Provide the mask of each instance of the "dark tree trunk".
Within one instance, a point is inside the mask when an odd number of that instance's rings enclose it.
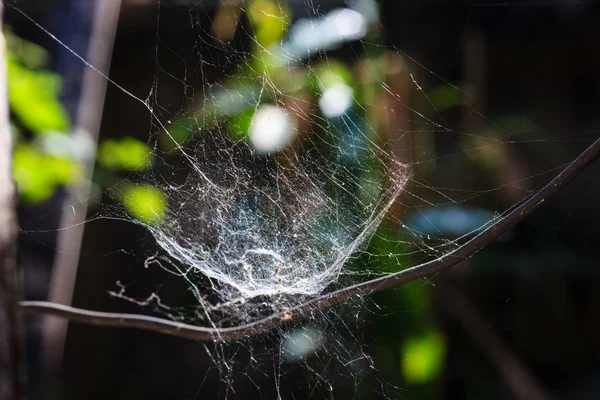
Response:
[[[17,306],[19,299],[19,289],[16,256],[17,231],[15,205],[15,190],[12,178],[11,151],[12,150],[7,97],[7,89],[6,70],[4,56],[5,44],[3,36],[0,32],[0,400],[14,400],[23,398],[21,375],[19,335],[19,320],[17,314]],[[3,7],[2,1],[0,0],[0,30]]]

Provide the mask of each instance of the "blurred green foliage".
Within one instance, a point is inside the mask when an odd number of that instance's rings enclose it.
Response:
[[[46,154],[35,147],[25,143],[19,143],[14,147],[13,173],[23,200],[30,203],[36,203],[44,200],[51,196],[57,186],[75,184],[81,183],[83,179],[82,171],[77,161],[66,158],[61,158]]]
[[[70,133],[72,128],[70,118],[61,103],[62,78],[47,69],[48,53],[39,46],[16,36],[8,28],[4,31],[7,42],[7,52],[6,56],[9,87],[9,103],[12,116],[11,124],[15,138],[13,165],[13,173],[22,201],[32,204],[48,200],[59,187],[74,187],[81,184],[86,178],[84,158],[82,154],[87,152],[88,141],[82,141]],[[122,181],[120,194],[117,198],[132,216],[145,223],[158,223],[166,211],[166,200],[164,194],[157,188],[133,185],[113,174],[121,172],[133,172],[146,170],[154,165],[154,152],[147,145],[136,139],[126,137],[118,140],[112,139],[103,140],[99,145],[97,155],[98,167],[104,170],[97,176],[103,176],[103,182]]]
[[[154,155],[152,150],[144,143],[136,139],[126,137],[120,140],[108,139],[100,143],[97,156],[98,163],[103,167],[115,170],[141,171],[150,168],[154,162]]]
[[[247,13],[254,30],[254,37],[256,46],[255,51],[260,52],[267,50],[273,45],[279,43],[283,36],[287,31],[291,22],[290,12],[283,3],[272,0],[252,0],[248,7]]]
[[[32,43],[19,38],[8,29],[5,32],[7,44],[6,58],[9,88],[8,94],[9,104],[13,119],[11,123],[14,131],[15,143],[13,164],[14,176],[22,200],[28,203],[36,203],[48,199],[60,185],[75,185],[81,183],[83,174],[78,161],[69,157],[59,157],[48,153],[35,141],[35,137],[57,132],[65,134],[71,129],[71,123],[68,115],[60,103],[61,77],[45,69],[48,57],[44,49]]]
[[[405,341],[402,346],[402,357],[403,361],[401,368],[403,374],[408,383],[423,384],[428,383],[437,378],[442,370],[444,365],[446,349],[446,345],[444,337],[438,332],[432,331],[418,337],[411,338]]]
[[[435,109],[439,112],[461,105],[463,101],[462,96],[461,90],[454,86],[449,84],[443,84],[434,88],[431,93],[431,100]]]
[[[152,185],[132,184],[127,183],[121,188],[119,198],[122,203],[130,215],[144,223],[149,224],[157,224],[161,222],[165,215],[167,210],[167,201],[166,197],[162,191]]]
[[[348,66],[338,60],[332,59],[326,63],[322,63],[314,68],[314,73],[311,74],[311,89],[317,93],[322,93],[327,89],[339,84],[347,85],[353,87],[356,80]]]
[[[250,109],[236,115],[229,120],[228,126],[231,137],[237,140],[241,140],[246,138],[248,134],[255,111],[254,109]]]
[[[9,103],[11,110],[23,125],[26,128],[34,132],[42,134],[47,131],[56,131],[67,132],[71,129],[69,117],[58,99],[61,88],[61,80],[58,75],[47,71],[38,71],[30,69],[20,62],[15,55],[9,52],[7,56],[7,65],[9,80]]]
[[[6,56],[9,81],[9,104],[12,112],[23,126],[33,132],[42,134],[47,131],[58,131],[65,132],[71,129],[69,117],[61,104],[59,99],[62,83],[60,76],[45,69],[48,57],[44,49],[32,43],[19,38],[7,30],[5,34],[7,42],[8,51]]]

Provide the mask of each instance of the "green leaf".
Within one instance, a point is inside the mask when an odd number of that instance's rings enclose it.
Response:
[[[71,129],[70,120],[68,115],[62,106],[58,98],[61,88],[61,80],[58,75],[44,71],[34,71],[22,65],[13,54],[7,53],[7,66],[9,90],[9,102],[11,110],[25,127],[36,133],[41,133],[45,131],[56,131],[65,132]]]
[[[271,77],[286,64],[276,49],[277,44],[281,42],[291,23],[290,13],[288,9],[280,2],[272,0],[252,0],[248,8],[247,13],[253,29],[254,37],[254,42],[252,45],[252,58],[250,62],[251,69],[260,75],[264,74]]]
[[[163,219],[167,210],[167,201],[166,197],[162,191],[155,187],[150,185],[127,184],[123,189],[120,198],[121,201],[130,215],[142,222],[151,225],[159,224]]]
[[[289,11],[279,2],[271,0],[253,0],[248,7],[248,15],[254,29],[255,38],[260,47],[267,48],[281,40],[288,28],[291,21]]]
[[[106,139],[99,145],[97,157],[99,164],[107,169],[119,170],[138,171],[146,169],[152,166],[154,161],[154,155],[152,151],[147,145],[140,141],[129,137],[120,140]]]
[[[37,203],[47,199],[52,195],[58,186],[63,185],[75,185],[79,183],[83,180],[83,171],[80,165],[76,161],[64,158],[55,157],[45,154],[31,145],[25,144],[20,144],[15,147],[13,159],[13,174],[20,194],[23,200],[30,203]]]
[[[402,345],[402,352],[403,362],[401,368],[406,381],[412,384],[422,384],[430,382],[438,377],[442,370],[446,353],[446,343],[444,338],[439,332],[431,331],[422,336],[409,339]]]

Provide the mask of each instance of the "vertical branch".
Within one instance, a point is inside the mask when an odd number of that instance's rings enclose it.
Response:
[[[87,208],[87,199],[90,193],[92,173],[95,161],[95,152],[85,162],[86,180],[80,187],[74,188],[66,199],[64,204],[69,206],[63,213],[60,224],[60,232],[49,291],[49,301],[61,304],[71,304],[76,276]],[[96,2],[94,9],[93,27],[86,59],[99,71],[108,75],[120,9],[121,0]],[[85,68],[79,104],[75,116],[76,127],[74,135],[87,135],[97,141],[99,133],[107,83],[105,78],[90,68]],[[48,317],[44,327],[44,335],[45,367],[50,374],[56,372],[61,364],[67,329],[67,321]]]
[[[17,306],[20,295],[16,258],[17,228],[15,206],[16,193],[12,176],[12,143],[9,122],[7,83],[5,56],[5,41],[1,31],[1,20],[3,13],[3,4],[0,0],[0,400],[15,400],[23,397],[20,359],[19,322],[17,315]]]

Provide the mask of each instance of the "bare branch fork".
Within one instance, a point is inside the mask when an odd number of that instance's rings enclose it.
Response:
[[[521,221],[564,188],[600,155],[600,138],[596,141],[549,183],[513,210],[505,217],[498,220],[485,230],[458,248],[439,258],[387,276],[382,277],[335,291],[316,298],[283,313],[278,313],[263,319],[239,326],[219,329],[195,326],[155,317],[137,314],[109,313],[86,310],[47,302],[25,301],[20,302],[20,312],[31,314],[44,314],[57,316],[76,322],[94,325],[144,329],[185,338],[202,341],[226,341],[237,340],[259,335],[285,325],[305,318],[314,313],[328,309],[357,297],[368,295],[435,274],[449,268],[470,257],[516,224]]]

